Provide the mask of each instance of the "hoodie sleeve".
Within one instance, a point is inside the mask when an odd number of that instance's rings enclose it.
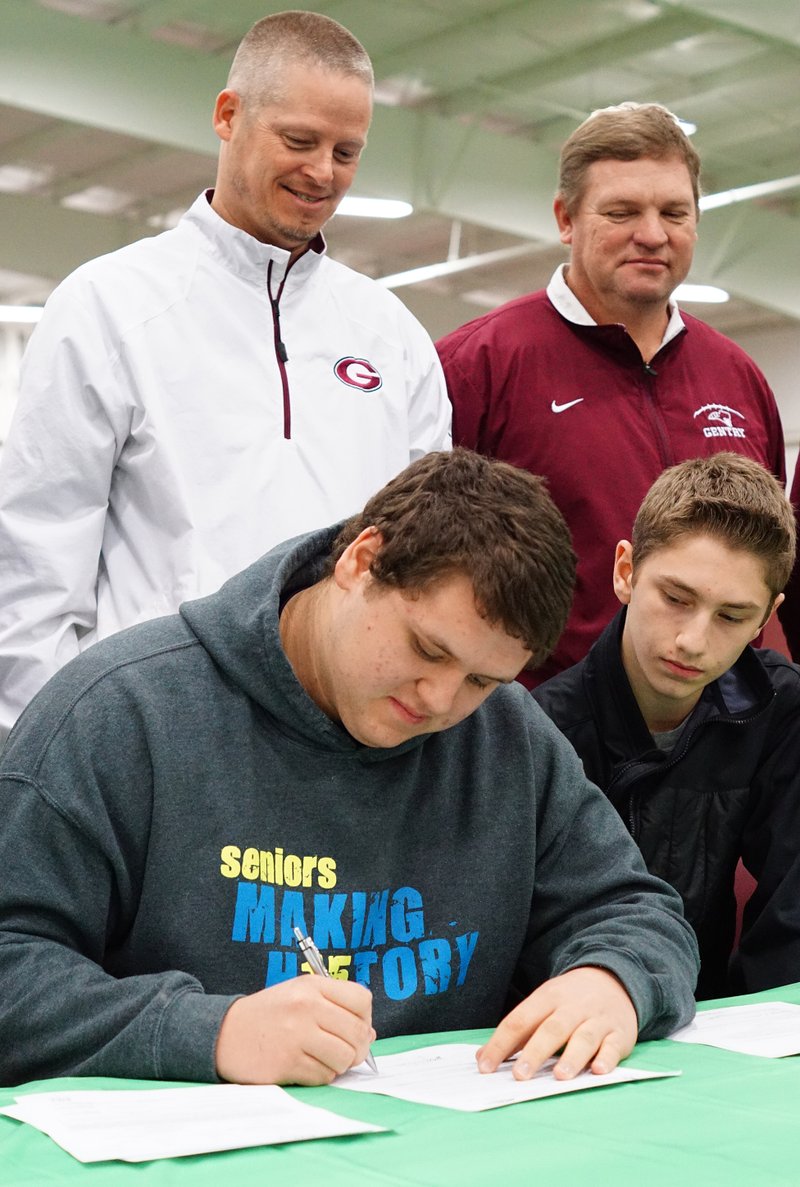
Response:
[[[520,963],[521,989],[526,993],[545,980],[580,966],[596,966],[612,972],[624,985],[637,1011],[640,1039],[661,1038],[692,1019],[695,1008],[693,994],[699,966],[696,938],[684,917],[680,897],[668,884],[650,874],[618,815],[598,788],[587,780],[575,752],[539,709],[532,736],[537,789],[538,842],[535,892],[526,944]]]
[[[88,1075],[154,1079],[216,1081],[214,1047],[222,1018],[235,996],[206,995],[196,978],[176,970],[118,978],[101,968],[107,936],[132,906],[121,900],[121,886],[112,874],[112,863],[77,823],[66,818],[50,804],[47,789],[28,779],[0,777],[0,797],[4,823],[0,838],[0,992],[0,1083],[9,1084],[58,1075]]]
[[[240,994],[206,994],[198,977],[171,967],[159,948],[158,937],[149,940],[147,967],[141,975],[126,975],[117,955],[132,932],[141,927],[142,886],[159,877],[158,894],[175,894],[176,875],[168,882],[163,868],[153,871],[149,848],[154,816],[153,774],[145,737],[131,702],[119,705],[116,717],[106,711],[113,698],[103,680],[102,653],[97,648],[91,662],[68,665],[48,685],[14,729],[0,761],[0,1002],[0,1084],[13,1084],[36,1078],[69,1075],[115,1076],[148,1079],[216,1081],[215,1044],[224,1013]]]

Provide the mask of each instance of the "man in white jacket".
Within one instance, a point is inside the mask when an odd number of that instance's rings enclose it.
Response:
[[[269,16],[251,28],[237,51],[226,87],[216,99],[213,122],[221,144],[215,189],[200,196],[174,229],[83,265],[52,296],[24,359],[20,401],[0,469],[0,744],[21,710],[57,668],[93,642],[131,624],[173,612],[182,601],[210,592],[277,542],[349,514],[411,460],[449,445],[450,411],[438,361],[427,333],[395,297],[372,281],[328,259],[321,232],[354,178],[372,114],[372,70],[366,51],[347,30],[325,16],[294,12]]]

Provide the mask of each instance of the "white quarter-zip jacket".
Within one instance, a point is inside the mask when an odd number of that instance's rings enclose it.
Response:
[[[25,355],[19,403],[0,469],[0,742],[27,702],[56,670],[86,646],[129,625],[175,611],[184,600],[207,594],[280,541],[358,511],[370,496],[413,459],[450,444],[450,407],[438,360],[426,331],[390,291],[326,257],[321,236],[290,266],[289,252],[267,245],[223,221],[202,194],[174,229],[81,266],[55,290]]]

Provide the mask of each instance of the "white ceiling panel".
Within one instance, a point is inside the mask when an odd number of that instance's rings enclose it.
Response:
[[[393,0],[322,0],[303,6],[325,12],[352,28],[373,56],[379,98],[368,148],[353,192],[411,200],[415,214],[395,224],[339,217],[328,228],[332,254],[379,277],[458,256],[479,259],[499,249],[528,246],[525,256],[465,270],[399,290],[435,334],[543,282],[563,257],[551,211],[560,145],[593,108],[630,99],[660,101],[699,126],[695,141],[703,159],[707,193],[800,173],[800,7],[795,0],[692,0]],[[239,38],[256,19],[285,5],[242,0],[2,0],[0,7],[0,302],[16,301],[22,292],[44,293],[82,260],[153,232],[213,180],[216,150],[209,114]],[[693,281],[729,285],[734,298],[727,306],[697,307],[700,315],[721,328],[796,323],[800,316],[800,191],[792,191],[703,215]]]

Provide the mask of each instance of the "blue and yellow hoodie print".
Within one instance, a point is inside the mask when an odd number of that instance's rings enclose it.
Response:
[[[663,1035],[692,1017],[697,948],[675,892],[646,871],[635,845],[604,796],[586,780],[571,748],[521,686],[499,688],[459,726],[387,749],[366,748],[320,710],[298,682],[279,641],[279,608],[292,593],[319,580],[336,528],[301,536],[275,549],[208,597],[182,605],[181,613],[130,629],[88,649],[53,678],[16,725],[0,760],[0,1001],[0,1079],[4,1084],[61,1074],[213,1081],[216,1033],[231,1001],[303,971],[292,927],[311,933],[333,976],[356,978],[374,994],[374,1025],[381,1036],[492,1026],[502,1017],[512,982],[523,991],[578,964],[605,967],[620,978],[634,1001],[643,1038]]]

